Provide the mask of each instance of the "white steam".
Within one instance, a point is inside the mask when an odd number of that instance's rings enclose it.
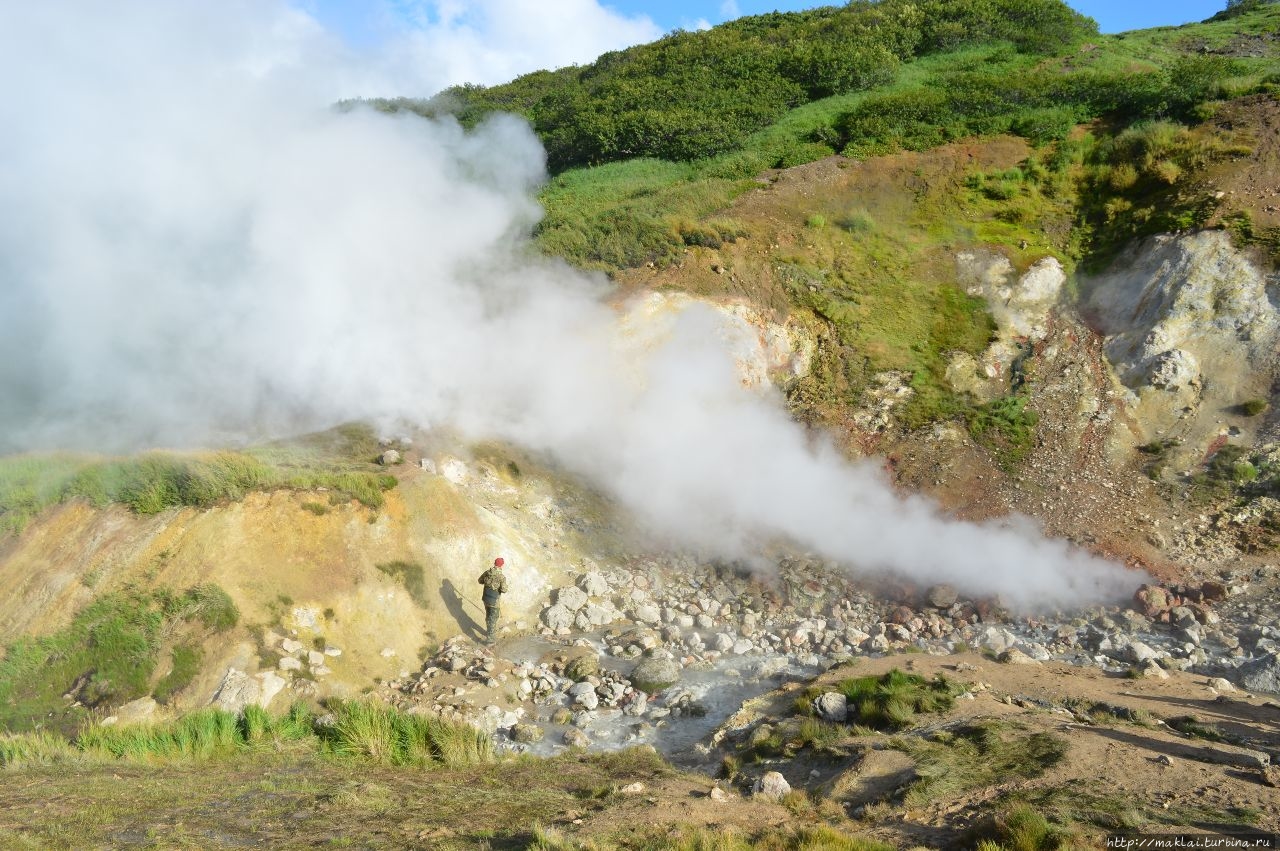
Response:
[[[748,558],[765,542],[784,538],[859,569],[891,572],[921,582],[947,581],[970,593],[997,592],[1021,607],[1067,605],[1129,593],[1136,576],[1037,533],[1028,523],[974,525],[945,518],[925,499],[899,497],[867,466],[847,464],[826,442],[812,443],[769,391],[745,388],[735,372],[732,320],[709,308],[686,310],[640,345],[619,332],[618,313],[604,304],[605,282],[536,256],[527,238],[539,212],[530,197],[544,173],[541,146],[523,122],[499,117],[469,135],[452,123],[329,108],[335,90],[353,75],[340,49],[306,16],[284,5],[192,4],[9,4],[0,11],[0,47],[6,88],[0,113],[0,289],[0,451],[85,445],[106,449],[217,441],[319,427],[354,418],[454,426],[478,437],[501,437],[548,453],[593,480],[674,541]]]

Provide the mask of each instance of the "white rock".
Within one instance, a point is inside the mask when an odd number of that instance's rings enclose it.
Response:
[[[300,670],[304,667],[302,662],[296,658],[291,656],[287,656],[280,659],[277,666],[280,670],[289,671],[293,671]]]
[[[104,725],[118,723],[122,725],[134,723],[140,723],[153,720],[159,705],[152,697],[148,696],[131,701],[116,708],[111,716],[103,721]]]
[[[980,636],[978,640],[979,646],[998,654],[1014,646],[1018,640],[1010,631],[994,626],[990,626]]]
[[[439,464],[440,473],[449,481],[454,484],[459,485],[464,484],[469,477],[469,472],[465,463],[457,458],[449,457],[445,457]]]
[[[558,602],[543,611],[542,616],[543,621],[549,629],[556,630],[566,629],[573,625],[574,619],[573,612]]]
[[[1140,641],[1131,641],[1125,649],[1125,656],[1129,661],[1140,664],[1159,658],[1160,654],[1148,645]]]
[[[594,597],[605,597],[610,594],[611,586],[599,572],[591,571],[582,575],[578,581],[578,587],[589,596]]]
[[[589,710],[596,709],[599,704],[599,699],[596,693],[595,688],[590,682],[583,682],[575,684],[569,691],[568,694],[575,704],[580,705]]]
[[[560,588],[557,594],[556,603],[563,606],[570,611],[576,612],[586,605],[588,601],[587,594],[577,587],[571,586]]]
[[[847,698],[843,693],[835,692],[827,692],[820,695],[813,702],[814,709],[822,720],[840,723],[844,723],[847,719],[848,711]]]
[[[635,620],[648,624],[655,625],[659,624],[661,620],[661,613],[659,607],[652,603],[643,603],[635,606]]]
[[[777,801],[789,793],[791,788],[783,775],[775,771],[769,771],[756,780],[752,789],[753,796]]]

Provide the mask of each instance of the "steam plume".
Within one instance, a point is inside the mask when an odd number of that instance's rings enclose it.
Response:
[[[675,541],[710,548],[727,557],[749,557],[764,539],[786,537],[836,560],[921,581],[948,581],[971,593],[998,591],[1024,606],[1072,604],[1126,592],[1136,581],[1120,569],[1021,526],[974,525],[943,518],[930,502],[894,495],[870,466],[848,465],[829,444],[812,445],[770,392],[742,387],[734,367],[734,322],[711,309],[691,309],[672,319],[649,348],[619,344],[617,314],[603,303],[605,282],[535,255],[527,237],[540,212],[530,198],[543,175],[543,152],[526,124],[502,116],[467,134],[451,122],[328,107],[359,70],[311,18],[287,6],[255,3],[203,4],[9,4],[0,13],[0,48],[8,90],[1,100],[0,245],[0,451],[75,446],[115,449],[222,441],[324,426],[354,418],[457,426],[474,435],[507,439],[550,453],[603,487]]]

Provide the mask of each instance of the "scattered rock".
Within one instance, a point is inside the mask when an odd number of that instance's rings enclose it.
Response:
[[[563,734],[563,743],[570,747],[576,747],[584,748],[589,747],[591,741],[589,736],[580,729],[576,727],[571,727]]]
[[[1031,665],[1038,665],[1041,663],[1017,648],[1009,648],[998,655],[997,661],[1008,664]]]

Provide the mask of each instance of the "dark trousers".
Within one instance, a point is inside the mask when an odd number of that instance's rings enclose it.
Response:
[[[487,640],[492,643],[495,639],[500,615],[500,606],[498,602],[491,603],[486,600],[485,605],[487,628]]]

